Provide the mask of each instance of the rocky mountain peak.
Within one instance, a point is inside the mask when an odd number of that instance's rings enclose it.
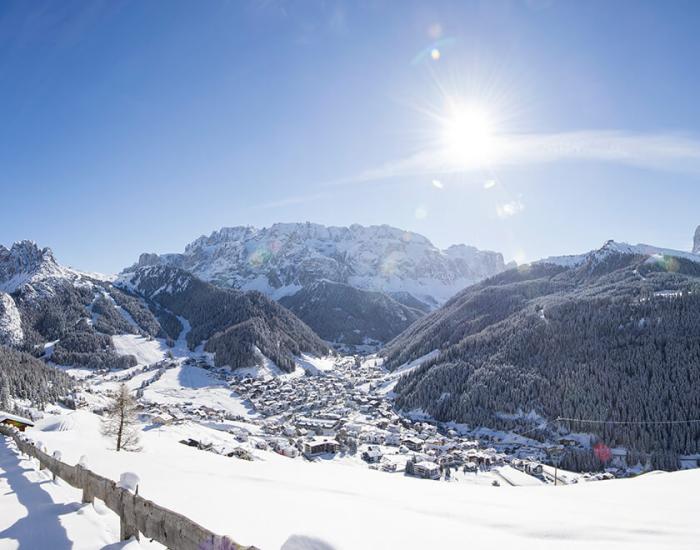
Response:
[[[10,294],[25,284],[29,282],[51,277],[64,275],[64,269],[58,265],[50,248],[40,248],[34,241],[25,240],[14,243],[10,249],[0,245],[0,290]]]
[[[700,227],[699,225],[696,229],[694,234],[693,249],[692,248],[693,253],[700,253]]]
[[[159,264],[180,267],[205,280],[224,286],[246,290],[258,290],[274,298],[291,295],[315,281],[326,280],[350,285],[358,289],[388,292],[407,292],[426,303],[441,303],[466,286],[503,271],[505,267],[502,255],[496,252],[482,251],[470,246],[456,245],[442,251],[422,235],[386,225],[366,226],[355,224],[345,227],[327,226],[307,222],[303,223],[278,223],[266,228],[243,226],[223,228],[188,244],[183,253],[162,255],[142,254],[136,267]]]

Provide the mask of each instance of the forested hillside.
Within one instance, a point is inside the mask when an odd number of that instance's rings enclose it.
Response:
[[[320,337],[337,344],[354,345],[371,344],[377,342],[387,342],[415,321],[424,315],[424,311],[401,304],[385,293],[358,289],[349,285],[324,280],[312,283],[293,295],[281,298],[280,303],[289,309],[308,324]]]
[[[36,406],[54,402],[69,393],[73,386],[72,379],[64,373],[46,365],[41,361],[25,353],[0,345],[0,410],[10,410],[10,397],[17,399],[30,400]]]
[[[439,419],[507,429],[533,427],[522,417],[532,410],[551,421],[559,417],[626,422],[677,421],[700,417],[700,337],[700,264],[682,257],[668,257],[600,250],[571,267],[544,263],[509,271],[464,290],[436,312],[420,320],[392,342],[384,351],[387,367],[394,368],[438,348],[440,354],[400,380],[396,387],[396,404],[404,410],[421,409]],[[700,451],[700,428],[699,424],[598,426],[567,423],[560,428],[597,433],[609,445],[619,444],[635,450],[653,453],[654,462],[658,467],[676,468],[676,454]]]
[[[206,340],[205,350],[215,353],[216,365],[228,365],[234,368],[253,365],[262,361],[255,348],[283,370],[294,370],[294,357],[306,352],[316,355],[325,355],[330,351],[326,344],[306,325],[287,309],[257,291],[245,292],[218,287],[200,280],[184,270],[163,266],[140,268],[124,275],[120,283],[148,300],[156,311],[162,310],[189,320],[191,328],[187,335],[187,342],[191,349]]]

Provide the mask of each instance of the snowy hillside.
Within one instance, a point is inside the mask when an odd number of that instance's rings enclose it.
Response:
[[[189,330],[185,336],[179,328],[170,335],[173,339],[184,335],[190,350],[204,343],[204,349],[214,355],[216,365],[236,368],[258,366],[264,361],[261,355],[275,363],[280,369],[290,372],[295,369],[295,357],[305,352],[319,357],[328,354],[330,350],[314,332],[291,312],[259,292],[247,292],[219,287],[203,281],[186,271],[171,266],[149,266],[122,274],[115,284],[146,300],[152,310],[187,320]],[[177,327],[181,326],[181,321],[177,321]]]
[[[4,344],[10,346],[19,346],[22,342],[24,338],[24,334],[21,325],[21,319],[19,311],[12,297],[4,292],[0,292],[0,344]]]
[[[559,487],[544,486],[502,487],[420,480],[329,462],[309,463],[258,450],[254,461],[230,458],[179,444],[194,433],[187,425],[161,427],[144,432],[142,453],[114,453],[99,433],[99,419],[91,414],[77,411],[61,422],[48,421],[27,432],[30,438],[42,441],[50,451],[61,450],[65,463],[74,464],[84,455],[91,470],[116,480],[126,470],[140,476],[139,494],[186,515],[209,529],[265,550],[309,549],[339,550],[401,548],[408,550],[434,547],[437,539],[442,549],[464,548],[466,538],[471,546],[530,549],[560,549],[573,542],[583,549],[693,548],[700,536],[700,528],[687,496],[700,490],[700,471],[645,475],[639,478]],[[46,499],[56,491],[50,482],[37,486],[38,474],[12,471],[11,490],[0,493],[3,529],[21,520],[12,502]],[[91,505],[74,504],[74,510],[82,510],[86,537],[102,540],[110,539],[109,531],[99,537],[92,531],[97,519]],[[4,446],[0,451],[0,468],[15,468],[17,461]],[[227,434],[200,428],[198,434],[221,438]],[[72,522],[66,526],[69,533],[80,533]],[[43,515],[42,520],[48,522],[57,520]]]

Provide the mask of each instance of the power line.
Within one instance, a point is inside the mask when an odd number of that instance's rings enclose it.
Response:
[[[591,424],[603,424],[626,425],[662,425],[683,424],[700,423],[700,419],[679,420],[643,421],[617,421],[595,420],[582,419],[562,417],[557,417],[554,421],[566,421]]]

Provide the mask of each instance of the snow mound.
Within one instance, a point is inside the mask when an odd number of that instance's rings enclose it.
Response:
[[[140,479],[138,475],[132,472],[123,472],[120,476],[117,486],[132,492],[135,492],[140,482]]]
[[[54,416],[50,416],[36,422],[35,426],[33,430],[44,432],[62,432],[88,430],[99,429],[99,417],[87,411],[74,411],[64,415]]]

